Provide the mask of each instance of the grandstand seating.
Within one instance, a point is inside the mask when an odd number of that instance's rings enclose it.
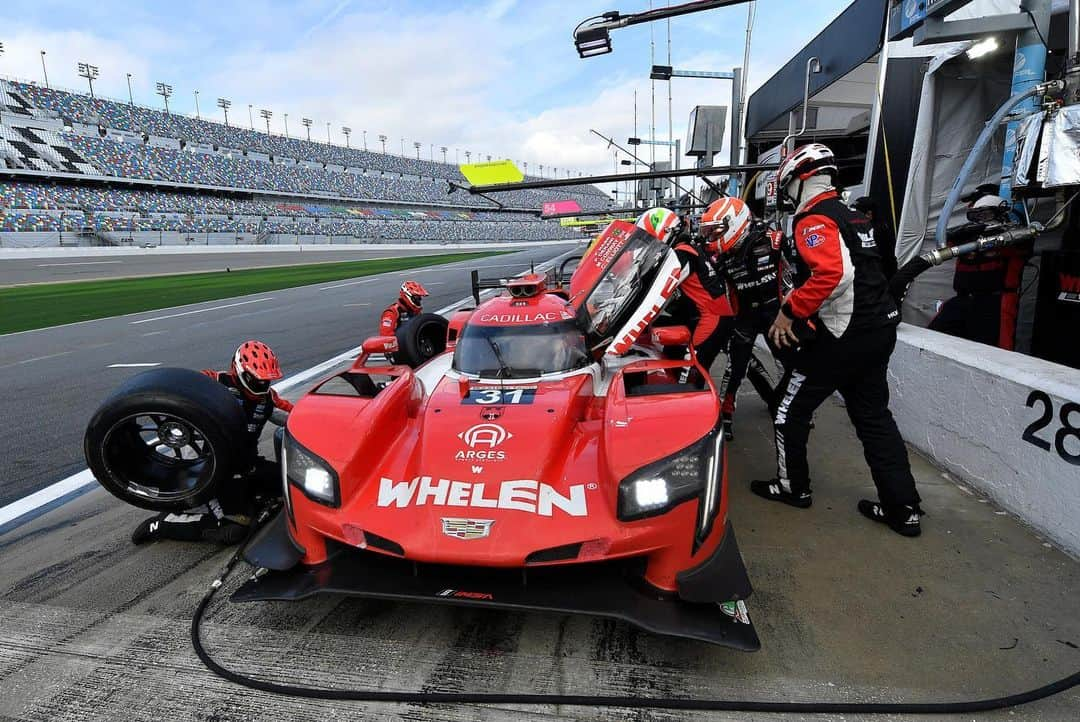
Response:
[[[137,149],[110,139],[89,139],[73,133],[65,133],[62,139],[106,175],[197,183],[219,183],[227,186],[295,193],[316,192],[351,197],[371,197],[393,200],[445,201],[446,186],[436,180],[463,180],[457,166],[274,135],[166,113],[136,105],[95,98],[25,83],[0,80],[0,104],[21,111],[15,117],[25,124],[28,117],[58,118],[67,123],[76,123],[209,146],[227,156],[230,150],[240,151],[233,158],[186,153],[175,157],[163,148]],[[582,186],[550,191],[517,192],[506,195],[510,205],[535,207],[547,200],[574,198],[585,208],[604,208],[609,199],[596,187]],[[243,157],[243,151],[262,153],[284,163],[252,167],[238,164],[260,161]],[[361,174],[296,166],[299,160],[361,170]],[[399,176],[383,179],[392,185],[371,184],[372,173]],[[0,143],[0,152],[14,159],[19,156]],[[82,168],[70,172],[92,172]]]
[[[576,237],[576,232],[518,213],[500,212],[494,202],[462,192],[450,194],[447,180],[463,181],[456,166],[279,136],[165,113],[140,106],[0,79],[0,166],[52,175],[65,174],[210,188],[229,188],[244,192],[243,198],[154,187],[153,191],[89,186],[67,182],[68,176],[54,175],[52,183],[0,180],[0,232],[40,232],[132,233],[141,231],[336,236],[393,241],[534,240]],[[585,185],[563,189],[503,192],[496,195],[506,207],[537,209],[548,200],[574,199],[585,209],[606,208],[610,201],[600,189]],[[463,209],[459,210],[407,210],[376,207],[383,201]],[[464,210],[486,207],[492,211]]]

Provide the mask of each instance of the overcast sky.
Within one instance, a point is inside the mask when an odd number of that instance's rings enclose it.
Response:
[[[219,0],[58,2],[51,0],[4,0],[0,5],[1,74],[42,82],[39,50],[44,49],[51,85],[85,90],[85,81],[76,75],[76,62],[87,61],[101,68],[94,88],[102,96],[126,99],[125,73],[132,73],[135,101],[159,107],[161,99],[153,94],[155,81],[165,81],[175,88],[169,106],[176,112],[194,113],[194,90],[198,89],[202,116],[222,120],[215,98],[232,99],[231,122],[248,124],[248,104],[254,105],[256,128],[264,127],[257,111],[262,108],[273,110],[272,130],[283,133],[286,112],[291,136],[302,133],[301,117],[314,118],[313,139],[325,140],[328,121],[336,143],[343,125],[353,128],[352,142],[358,146],[366,129],[368,147],[379,149],[378,134],[389,135],[388,150],[400,152],[402,137],[410,155],[413,141],[423,142],[423,158],[447,145],[449,161],[463,151],[528,162],[531,173],[539,167],[610,173],[613,154],[588,129],[594,128],[623,142],[633,131],[633,94],[638,90],[638,136],[648,137],[650,122],[650,28],[655,35],[656,63],[667,64],[667,30],[664,22],[614,32],[614,54],[580,61],[570,40],[573,27],[585,18],[615,7],[624,12],[647,9],[648,1],[615,0],[563,2],[528,0],[371,2],[342,0],[223,2]],[[749,78],[751,93],[846,6],[847,0],[761,0],[757,5]],[[726,71],[741,63],[748,6],[742,5],[672,20],[672,62],[676,68]],[[729,104],[730,82],[676,79],[672,84],[674,135],[684,139],[689,111],[696,104]],[[656,82],[656,137],[668,139],[667,82]],[[656,148],[657,159],[667,159],[667,148]]]

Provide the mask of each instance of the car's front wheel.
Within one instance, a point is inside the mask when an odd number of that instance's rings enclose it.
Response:
[[[215,497],[225,483],[232,478],[243,455],[245,420],[240,406],[227,388],[209,377],[188,369],[164,368],[144,372],[129,379],[104,401],[88,424],[84,438],[84,451],[89,468],[104,488],[125,502],[153,511],[181,511],[206,502]]]

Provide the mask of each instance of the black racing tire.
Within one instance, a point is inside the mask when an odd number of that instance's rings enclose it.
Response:
[[[239,469],[243,459],[243,444],[246,420],[240,405],[225,386],[199,372],[178,368],[160,368],[137,374],[123,383],[102,403],[89,422],[84,437],[84,453],[89,467],[100,484],[117,498],[138,507],[154,511],[182,511],[212,500]]]
[[[424,313],[413,318],[400,326],[396,333],[399,349],[393,356],[393,362],[415,368],[445,351],[447,338],[448,320],[443,316],[432,313]]]

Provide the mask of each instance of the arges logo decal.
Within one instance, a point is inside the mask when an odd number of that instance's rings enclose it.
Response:
[[[471,448],[484,447],[494,449],[513,436],[500,425],[492,423],[483,423],[472,427],[457,435]]]
[[[430,476],[419,476],[409,481],[396,481],[385,477],[380,478],[377,506],[403,508],[418,506],[468,507],[519,511],[549,517],[553,516],[556,509],[565,514],[574,517],[587,517],[586,484],[570,485],[565,496],[550,485],[534,480],[511,480],[491,484],[434,478]]]
[[[467,450],[459,450],[455,455],[455,461],[471,462],[482,461],[494,462],[506,460],[506,452],[496,448],[514,435],[499,425],[492,423],[482,423],[476,425],[457,435],[470,448]]]

